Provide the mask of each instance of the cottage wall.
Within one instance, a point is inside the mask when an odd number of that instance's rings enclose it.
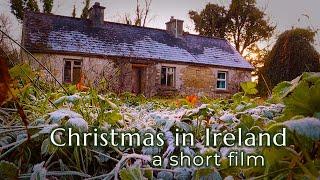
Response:
[[[182,65],[163,63],[158,63],[156,66],[157,77],[156,80],[156,88],[161,89],[160,80],[161,66],[174,67],[176,68],[176,80],[175,89],[177,90],[178,94],[183,96],[188,95],[195,94],[199,96],[221,97],[225,97],[238,92],[240,89],[240,82],[251,81],[251,71],[233,68],[227,68],[207,66],[186,65]],[[227,72],[227,90],[219,90],[216,88],[217,84],[217,77],[218,71],[222,71]]]
[[[59,82],[63,83],[63,78],[64,60],[68,59],[69,60],[82,60],[82,71],[84,76],[85,84],[96,85],[104,78],[107,79],[114,80],[114,83],[118,84],[118,78],[112,77],[117,75],[119,70],[117,69],[115,64],[113,60],[105,58],[89,57],[79,56],[67,55],[45,54],[39,53],[35,53],[34,56],[48,68],[51,72],[58,80]],[[27,57],[23,59],[28,62],[35,70],[39,70],[45,77],[46,81],[53,81],[52,77],[32,59]]]
[[[171,94],[184,96],[194,94],[199,96],[222,97],[226,97],[239,91],[239,86],[240,82],[251,81],[251,72],[248,70],[233,68],[228,68],[208,66],[201,66],[185,64],[165,63],[156,62],[147,65],[144,69],[142,80],[142,93],[149,97],[157,95],[173,95]],[[132,84],[132,61],[116,58],[91,57],[67,55],[45,54],[36,53],[35,55],[52,73],[60,82],[63,82],[63,77],[64,59],[74,59],[82,61],[82,71],[85,78],[85,83],[90,86],[101,86],[107,90],[111,90],[117,93],[124,92],[131,92]],[[176,71],[175,79],[175,87],[171,88],[163,87],[161,84],[161,66],[175,67]],[[227,72],[227,90],[218,90],[216,87],[218,70]],[[46,80],[54,83],[53,78],[36,63],[30,59],[29,63],[35,68],[40,70],[45,77]],[[101,82],[104,82],[103,86]]]

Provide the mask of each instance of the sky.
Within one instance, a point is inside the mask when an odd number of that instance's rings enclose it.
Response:
[[[265,10],[267,16],[273,24],[277,26],[275,33],[277,35],[284,31],[293,27],[310,27],[313,29],[320,29],[320,0],[257,0],[258,7]],[[184,21],[184,30],[196,34],[196,33],[193,29],[193,24],[188,15],[189,10],[194,10],[199,11],[204,8],[207,3],[215,3],[226,6],[232,1],[230,0],[152,0],[150,15],[151,21],[146,25],[149,27],[165,29],[165,23],[173,16]],[[134,15],[136,4],[136,0],[91,0],[91,5],[95,2],[100,2],[101,5],[106,7],[105,12],[105,20],[118,22],[122,20],[125,14]],[[84,5],[83,0],[54,0],[54,5],[52,13],[67,16],[71,16],[74,4],[76,6],[78,18]],[[0,12],[8,15],[12,23],[12,30],[11,34],[17,39],[19,39],[21,33],[19,29],[21,29],[15,17],[10,13],[10,0],[0,0]],[[320,51],[320,31],[316,37],[315,47]],[[270,40],[267,44],[272,44],[275,40]]]

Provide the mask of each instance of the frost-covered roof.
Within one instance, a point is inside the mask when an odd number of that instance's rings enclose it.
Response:
[[[133,57],[137,58],[162,60],[201,64],[215,65],[222,66],[243,68],[252,69],[252,67],[225,39],[217,38],[212,38],[189,34],[185,34],[177,38],[167,32],[166,30],[133,26],[111,22],[104,22],[103,26],[98,28],[94,28],[90,25],[90,21],[77,18],[29,12],[25,14],[23,34],[24,32],[23,42],[25,47],[32,52],[55,52],[82,53],[94,55],[114,56],[125,57]]]

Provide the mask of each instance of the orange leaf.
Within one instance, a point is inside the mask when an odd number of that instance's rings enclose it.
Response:
[[[77,90],[80,91],[88,91],[89,89],[89,87],[85,86],[84,81],[84,76],[82,73],[79,81],[76,85]]]
[[[195,95],[189,95],[191,96],[187,96],[186,99],[187,101],[193,105],[195,105],[197,103],[198,99],[199,98]]]

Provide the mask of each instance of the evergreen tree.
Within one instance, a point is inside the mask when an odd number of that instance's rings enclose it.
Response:
[[[315,49],[312,44],[314,41],[315,32],[308,29],[295,28],[297,29],[288,30],[281,34],[275,44],[270,53],[266,57],[264,65],[261,69],[259,76],[259,81],[258,85],[260,90],[262,94],[266,94],[267,90],[270,90],[279,83],[283,81],[290,81],[300,75],[304,72],[309,72],[320,71],[319,53]]]
[[[11,6],[10,4],[12,14],[14,14],[18,20],[23,20],[24,9],[25,7],[25,1],[23,0],[11,0],[10,3],[11,1]]]
[[[51,13],[53,6],[53,0],[42,0],[43,2],[43,12],[46,13]]]
[[[26,10],[30,11],[39,12],[40,12],[38,4],[36,0],[28,0],[26,3]]]
[[[76,6],[75,5],[73,6],[72,17],[76,17]]]
[[[10,0],[11,6],[10,4],[12,14],[14,14],[18,20],[22,21],[23,20],[24,12],[27,11],[40,12],[40,11],[37,0]],[[51,13],[53,5],[53,0],[41,0],[43,3],[43,12],[46,13]]]
[[[84,4],[85,2],[85,5],[82,11],[81,18],[86,19],[89,17],[89,12],[90,0],[85,0]]]

